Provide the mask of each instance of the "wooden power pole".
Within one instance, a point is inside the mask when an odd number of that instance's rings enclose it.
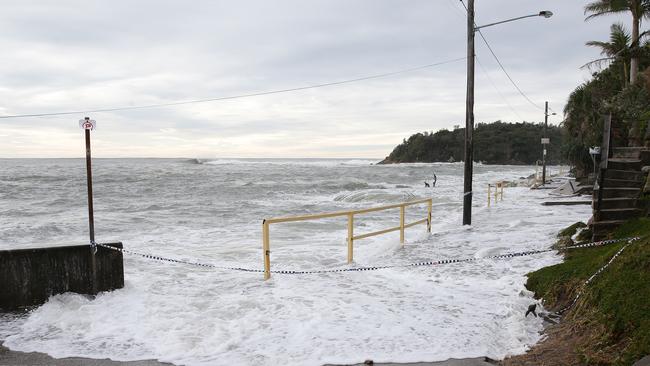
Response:
[[[464,184],[463,207],[463,225],[471,225],[472,197],[473,159],[473,138],[474,116],[474,85],[475,57],[475,47],[474,43],[475,39],[474,14],[474,0],[468,0],[467,19],[467,84],[466,107],[465,143],[464,166]]]

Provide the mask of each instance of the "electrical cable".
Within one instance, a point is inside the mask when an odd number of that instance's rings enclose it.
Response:
[[[497,56],[487,40],[483,34],[480,29],[477,31],[482,39],[486,45],[488,49],[497,62],[501,69],[518,92],[533,106],[541,110],[545,110],[543,108],[531,100],[521,89],[506,70],[500,60]],[[465,8],[467,12],[467,7],[463,0],[460,0],[461,3]],[[476,27],[476,23],[474,26]]]
[[[190,104],[211,102],[244,98],[291,92],[299,91],[344,84],[397,75],[460,61],[467,58],[463,57],[444,61],[406,69],[397,71],[361,77],[339,81],[311,85],[300,87],[259,92],[228,96],[182,101],[154,104],[135,106],[94,109],[71,111],[40,113],[6,115],[0,116],[0,119],[35,117],[41,117],[67,115],[122,111],[165,107]]]
[[[518,113],[508,101],[498,88],[496,86],[492,79],[485,68],[476,56],[476,60],[480,67],[483,73],[486,77],[492,86],[500,97],[507,105],[512,112],[519,117],[519,119],[523,121],[524,120],[522,116]]]

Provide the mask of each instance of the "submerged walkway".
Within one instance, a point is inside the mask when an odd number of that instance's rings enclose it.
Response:
[[[114,361],[107,359],[94,359],[77,357],[56,359],[44,353],[32,352],[27,353],[23,352],[11,351],[5,347],[0,343],[0,366],[14,366],[19,365],[42,366],[173,366],[173,364],[160,362],[155,360],[129,361],[128,362]],[[375,363],[371,365],[384,366],[486,366],[494,366],[496,363],[487,362],[482,358],[460,359],[450,359],[445,361],[433,362],[401,363]],[[362,366],[369,364],[356,364]],[[328,366],[336,366],[334,365],[325,365]]]
[[[155,360],[132,361],[128,362],[114,361],[107,359],[93,359],[77,357],[56,359],[44,353],[32,352],[27,353],[25,352],[12,351],[3,346],[0,340],[0,366],[15,366],[19,365],[40,366],[173,366],[172,364],[159,362]]]

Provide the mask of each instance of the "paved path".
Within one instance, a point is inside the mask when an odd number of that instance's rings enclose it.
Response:
[[[172,364],[159,362],[155,360],[132,361],[128,362],[114,361],[108,359],[70,358],[66,358],[56,359],[42,353],[34,352],[27,353],[23,352],[12,351],[3,346],[0,341],[0,366],[173,366]],[[434,362],[402,363],[370,363],[351,365],[346,366],[364,366],[368,365],[385,366],[493,366],[497,363],[486,362],[485,358],[473,358],[471,359],[451,359],[446,361]],[[324,365],[327,366],[336,366],[334,365]]]
[[[158,362],[154,360],[150,360],[127,362],[112,361],[107,359],[70,358],[56,359],[42,353],[32,352],[30,353],[11,351],[5,347],[0,343],[0,366],[172,366],[171,364]]]

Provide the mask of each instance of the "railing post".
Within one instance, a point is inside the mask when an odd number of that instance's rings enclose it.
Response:
[[[354,214],[349,212],[348,217],[348,234],[347,238],[348,250],[348,264],[352,263],[353,261],[353,234],[354,218]]]
[[[267,280],[270,278],[270,242],[269,227],[269,223],[263,220],[263,247],[264,269],[264,279]]]
[[[487,206],[490,207],[491,203],[491,186],[488,182],[487,189]]]
[[[404,244],[404,236],[405,227],[404,229],[405,223],[405,207],[406,206],[402,205],[400,207],[400,242],[403,246]]]
[[[503,201],[503,199],[504,185],[505,185],[502,181],[500,184],[501,191],[500,195],[501,197],[501,201]]]
[[[432,221],[432,199],[429,199],[427,202],[427,212],[428,210],[427,219],[427,230],[430,234],[431,233]]]

